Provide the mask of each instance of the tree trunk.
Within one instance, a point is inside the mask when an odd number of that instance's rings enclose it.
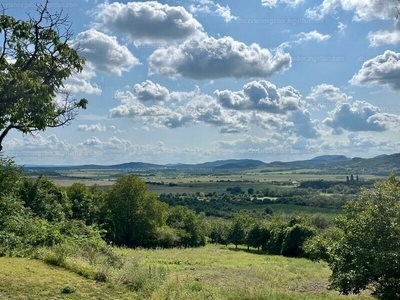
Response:
[[[11,124],[7,126],[1,134],[0,137],[0,153],[3,149],[2,143],[4,139],[8,133],[14,126]]]

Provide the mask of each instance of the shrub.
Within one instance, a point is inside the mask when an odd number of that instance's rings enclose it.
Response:
[[[75,293],[76,289],[73,286],[67,285],[65,286],[61,289],[61,293],[66,294],[70,294]]]

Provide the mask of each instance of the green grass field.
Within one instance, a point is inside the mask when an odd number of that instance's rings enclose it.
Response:
[[[100,283],[86,279],[64,269],[47,265],[43,261],[15,258],[0,258],[0,299],[155,299],[175,300],[198,299],[269,299],[273,300],[290,299],[373,299],[366,294],[359,296],[341,296],[336,292],[326,290],[330,271],[324,263],[314,263],[305,259],[295,259],[247,252],[243,249],[235,250],[233,246],[206,245],[206,247],[189,249],[163,249],[153,250],[116,248],[115,250],[128,264],[131,260],[142,267],[141,271],[145,270],[147,280],[151,280],[151,275],[161,279],[143,294],[139,291],[131,292],[117,280],[109,283]],[[61,290],[66,286],[74,287],[76,291],[71,294],[62,294]]]
[[[50,266],[41,261],[22,258],[10,258],[2,257],[0,260],[0,299],[30,299],[34,300],[51,299],[131,299],[136,295],[129,291],[123,286],[117,286],[103,283],[99,283],[85,278],[62,268]],[[74,288],[76,292],[69,294],[62,293],[62,289],[68,286]]]

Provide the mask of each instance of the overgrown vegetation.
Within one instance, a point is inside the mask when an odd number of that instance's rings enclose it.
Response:
[[[330,278],[330,287],[337,290],[346,295],[352,293],[358,294],[363,290],[371,290],[373,295],[380,299],[400,299],[400,180],[392,174],[385,182],[377,183],[374,190],[364,190],[356,200],[348,202],[344,208],[345,214],[335,219],[336,232],[316,236],[307,243],[306,249],[313,260],[325,260],[333,272]]]

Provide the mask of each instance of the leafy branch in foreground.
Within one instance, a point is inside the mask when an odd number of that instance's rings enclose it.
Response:
[[[73,34],[67,16],[63,15],[62,11],[53,13],[48,10],[48,0],[42,5],[37,5],[38,16],[36,18],[28,14],[28,20],[17,20],[13,17],[6,14],[6,10],[3,8],[0,17],[0,152],[2,148],[2,142],[11,129],[15,129],[25,134],[32,134],[38,131],[42,131],[49,127],[60,127],[68,125],[75,117],[79,108],[85,109],[88,102],[85,98],[77,101],[71,97],[70,93],[64,89],[63,81],[75,73],[82,71],[85,60],[79,56],[76,49],[71,48],[70,43]]]
[[[332,271],[330,282],[330,287],[346,295],[351,293],[358,294],[363,290],[369,289],[377,299],[400,299],[400,180],[392,174],[385,182],[377,183],[374,190],[364,190],[357,200],[348,202],[344,207],[345,215],[336,219],[337,232],[326,237],[318,236],[309,241],[306,247],[308,253],[315,261],[322,260],[327,262]]]

